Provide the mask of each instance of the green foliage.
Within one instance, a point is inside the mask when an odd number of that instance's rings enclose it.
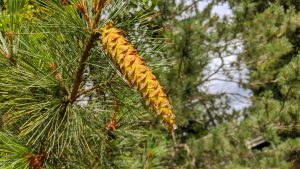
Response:
[[[16,139],[10,134],[0,132],[0,158],[0,167],[4,169],[25,169],[29,167],[29,164],[26,158],[30,153],[28,149],[25,147],[19,144],[17,139]]]
[[[177,151],[178,155],[173,158],[178,168],[289,168],[297,167],[299,162],[298,140],[299,134],[298,78],[299,44],[299,18],[298,5],[293,1],[284,1],[272,2],[247,0],[230,2],[234,15],[231,21],[225,19],[223,23],[210,17],[210,6],[196,17],[190,17],[186,19],[169,21],[172,32],[167,35],[172,41],[168,56],[174,56],[175,65],[170,73],[169,79],[171,88],[170,92],[172,96],[179,123],[179,132],[176,133],[179,143],[178,147],[186,147],[190,149],[182,148]],[[249,70],[249,80],[241,85],[253,91],[252,106],[246,110],[244,115],[232,116],[228,118],[229,123],[218,125],[213,129],[207,130],[200,125],[194,129],[191,124],[192,119],[204,124],[210,112],[202,103],[208,100],[209,96],[200,92],[192,86],[202,85],[201,81],[205,80],[204,76],[195,70],[203,71],[203,67],[209,62],[207,54],[212,51],[221,53],[225,51],[220,48],[212,48],[222,40],[226,44],[236,40],[241,42],[243,50],[238,56],[239,64],[245,64]],[[249,147],[248,143],[260,137],[266,142],[271,144],[261,149],[253,147]],[[160,3],[167,15],[172,17],[172,2]],[[208,45],[201,49],[201,41]],[[207,33],[208,28],[212,28],[212,34]],[[218,121],[218,116],[213,116],[214,121]],[[210,99],[214,100],[221,98],[218,96]],[[194,98],[200,98],[198,103]],[[179,69],[181,61],[183,66]],[[221,119],[226,117],[223,113]],[[193,104],[188,104],[191,99]],[[177,75],[178,69],[181,74]],[[229,47],[224,44],[224,48]],[[293,147],[290,147],[292,141]],[[200,25],[196,26],[199,21]]]
[[[249,81],[243,85],[252,89],[253,93],[252,99],[252,106],[246,111],[245,118],[239,125],[233,123],[218,126],[210,132],[212,136],[205,145],[209,145],[215,140],[224,147],[219,145],[207,148],[215,152],[210,152],[214,157],[214,163],[205,165],[202,167],[214,166],[210,168],[293,168],[298,166],[299,160],[298,156],[299,120],[298,90],[299,30],[299,13],[291,1],[280,1],[272,3],[266,3],[266,1],[241,1],[231,5],[234,12],[233,30],[243,42],[243,51],[239,56],[239,60],[247,65],[249,69]],[[271,144],[261,149],[253,147],[246,148],[246,144],[260,137]],[[218,131],[224,131],[221,133],[214,134]]]
[[[70,95],[74,87],[75,74],[80,66],[79,62],[85,50],[90,37],[96,33],[90,30],[87,21],[76,7],[77,0],[65,5],[59,1],[27,1],[23,4],[10,0],[1,16],[8,19],[1,19],[3,28],[0,34],[1,41],[0,48],[1,63],[0,100],[1,129],[13,133],[16,137],[14,143],[21,142],[29,149],[42,154],[46,157],[42,161],[44,168],[133,168],[147,166],[151,168],[164,168],[164,157],[168,156],[167,150],[167,144],[159,129],[156,134],[146,131],[151,127],[157,128],[156,121],[150,121],[151,117],[143,103],[142,98],[127,86],[122,76],[103,52],[99,41],[94,42],[94,46],[89,53],[90,57],[83,72],[78,94],[74,103],[70,103]],[[161,42],[153,36],[157,30],[150,26],[152,15],[141,10],[128,15],[127,11],[134,9],[129,3],[134,3],[142,7],[142,4],[134,1],[126,2],[117,0],[112,2],[104,9],[101,21],[94,24],[97,32],[109,19],[114,21],[118,27],[123,29],[126,34],[144,58],[148,60],[155,57],[150,65],[154,65],[158,56]],[[16,165],[23,165],[24,168],[33,167],[26,155],[19,152],[11,152],[16,154],[16,157],[1,153],[3,159],[15,160]],[[108,125],[111,120],[116,120],[116,131],[111,131]],[[30,7],[35,15],[28,16],[28,5],[35,5]],[[89,16],[93,15],[90,1],[89,4]],[[114,113],[117,119],[112,119]],[[157,65],[155,71],[160,70]],[[3,166],[8,164],[0,162]],[[143,8],[149,8],[146,4]],[[11,29],[10,24],[15,26]],[[17,21],[15,17],[20,17]]]
[[[92,0],[86,1],[87,13],[80,11],[78,0],[63,1],[57,0],[5,0],[0,2],[0,118],[0,168],[10,169],[39,167],[33,165],[34,158],[40,157],[40,164],[46,169],[67,168],[125,168],[162,169],[167,168],[178,169],[191,168],[216,169],[283,168],[296,168],[300,163],[299,116],[299,84],[300,58],[299,51],[300,5],[295,1],[229,1],[234,16],[221,18],[212,14],[214,6],[227,1],[210,1],[203,11],[199,11],[197,5],[188,5],[185,1],[129,0],[131,1],[112,0],[103,10],[98,20]],[[128,86],[126,80],[103,51],[98,38],[102,27],[110,20],[114,21],[116,27],[120,28],[152,69],[164,86],[171,99],[178,122],[178,130],[168,134],[150,112],[140,96]],[[249,80],[239,84],[252,90],[252,105],[243,112],[235,111],[229,113],[228,105],[225,94],[210,94],[198,89],[223,68],[221,67],[211,74],[207,74],[207,67],[215,57],[224,62],[225,57],[235,53],[238,47],[243,49],[238,54],[237,66],[249,68]],[[254,147],[250,143],[259,138],[270,144],[260,149]],[[87,15],[95,24],[92,30]],[[224,69],[224,73],[230,77],[230,70]],[[79,84],[75,81],[79,72]],[[82,58],[87,56],[87,60],[82,63]],[[75,100],[71,97],[75,89]]]

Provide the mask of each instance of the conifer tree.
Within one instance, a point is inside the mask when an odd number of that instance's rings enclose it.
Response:
[[[229,114],[227,109],[228,105],[228,100],[224,99],[224,94],[211,94],[205,91],[198,90],[202,85],[212,80],[214,75],[221,71],[225,65],[223,64],[211,71],[205,72],[207,65],[214,59],[218,59],[223,60],[228,54],[229,49],[232,44],[232,36],[234,35],[229,32],[231,28],[227,26],[229,21],[226,17],[222,18],[212,13],[213,7],[218,4],[212,1],[207,3],[203,10],[198,9],[197,1],[191,3],[186,1],[160,1],[158,4],[161,14],[162,23],[165,29],[166,49],[165,57],[171,60],[172,64],[166,73],[166,77],[168,86],[167,90],[172,100],[176,114],[178,127],[173,136],[174,151],[172,159],[173,163],[171,168],[208,168],[212,166],[205,161],[212,161],[206,157],[210,154],[212,157],[214,153],[205,152],[203,149],[206,145],[202,145],[201,138],[205,137],[210,133],[210,129],[215,127],[222,123],[238,117],[235,113]]]
[[[299,167],[299,137],[299,119],[298,104],[299,100],[297,94],[298,89],[299,45],[299,21],[300,17],[299,12],[299,4],[294,1],[280,1],[269,3],[262,1],[245,1],[237,4],[242,8],[236,11],[236,20],[242,23],[238,26],[242,31],[242,36],[244,43],[244,51],[240,56],[241,60],[250,68],[249,81],[245,86],[251,88],[253,92],[252,102],[253,106],[251,106],[247,115],[246,122],[248,126],[253,126],[253,130],[248,131],[252,137],[262,136],[266,141],[270,143],[270,146],[256,153],[263,157],[258,161],[256,165],[264,168],[270,167],[285,168]],[[246,16],[243,20],[241,16]]]
[[[201,164],[201,168],[226,168],[230,169],[253,168],[299,168],[299,134],[298,91],[298,75],[299,27],[299,4],[294,1],[254,1],[229,1],[234,13],[233,22],[228,23],[231,28],[233,40],[239,39],[243,45],[243,50],[238,56],[240,63],[246,64],[249,71],[249,77],[248,82],[243,84],[245,88],[250,88],[254,94],[251,99],[252,105],[246,110],[242,120],[238,123],[233,119],[228,123],[220,125],[209,131],[207,135],[196,140],[191,145],[196,146],[200,144],[205,145],[197,150],[200,155]]]
[[[233,19],[219,27],[213,27],[213,29],[219,30],[222,36],[217,37],[215,42],[223,38],[230,42],[241,42],[243,50],[238,56],[240,64],[245,64],[249,70],[249,81],[242,84],[245,88],[249,88],[253,91],[252,106],[239,116],[231,116],[226,124],[220,123],[210,130],[205,130],[200,135],[192,133],[180,140],[178,145],[182,147],[178,152],[176,159],[177,167],[196,168],[227,168],[231,169],[236,168],[299,168],[299,143],[298,134],[299,127],[297,97],[297,69],[298,65],[297,60],[299,45],[299,21],[299,4],[294,1],[279,1],[275,2],[265,1],[252,1],[229,1],[233,11]],[[188,43],[187,48],[184,52],[191,52],[200,48],[196,48],[191,44],[196,40],[191,40],[183,41],[188,38],[188,32],[192,32],[189,26],[179,29],[178,23],[190,23],[194,24],[198,22],[189,19],[178,21],[173,28],[175,35],[174,41],[178,41],[178,49],[184,48],[184,43]],[[177,79],[173,70],[170,77],[172,84],[172,90],[177,85],[174,99],[176,102],[175,106],[184,106],[183,102],[187,101],[195,92],[191,95],[183,92],[183,88],[177,87],[181,84],[187,85],[189,83],[188,79],[193,77],[191,72],[186,72],[184,80],[179,80],[179,83],[174,83]],[[194,116],[193,118],[199,118],[199,114],[195,114],[188,110],[194,106],[198,106],[202,105],[202,99],[200,102],[190,105],[181,109],[177,107],[179,128],[181,130],[182,120],[188,123],[188,116]],[[183,62],[187,69],[193,70],[192,66],[198,62],[192,61],[200,53],[195,51],[196,55],[185,55],[179,54],[179,58],[182,56],[190,56],[190,58],[186,57],[185,61],[191,60],[192,62]],[[172,46],[171,47],[169,56],[173,56],[181,52]],[[172,16],[172,7],[161,11],[166,11],[167,16]],[[197,112],[207,113],[207,110],[199,108]],[[192,82],[199,84],[194,77]],[[218,52],[223,52],[219,49],[214,50]],[[179,92],[184,99],[180,99]],[[203,57],[204,64],[206,58]],[[204,130],[199,127],[196,129]],[[174,64],[177,66],[181,64]]]

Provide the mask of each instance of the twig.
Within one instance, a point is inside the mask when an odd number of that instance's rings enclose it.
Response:
[[[192,155],[192,154],[191,150],[187,144],[179,144],[178,147],[182,148],[187,152],[188,156],[190,156],[192,159],[191,164],[191,168],[194,169],[196,167],[195,164],[196,160],[195,159]]]
[[[198,5],[197,7],[198,3],[197,0],[193,0],[194,7],[195,9],[195,13],[198,14],[199,12]]]
[[[99,35],[98,33],[93,33],[90,38],[86,46],[81,58],[78,69],[77,70],[74,82],[73,81],[73,86],[70,98],[70,103],[74,103],[77,97],[79,87],[82,81],[82,75],[84,71],[86,64],[86,62],[88,59],[90,51],[94,46],[94,44],[97,39]]]
[[[172,138],[173,142],[174,146],[173,144],[172,158],[174,159],[177,151],[177,143],[176,136],[174,131],[172,131]],[[173,166],[176,166],[176,164],[174,160],[173,162]]]
[[[224,63],[225,63],[224,59],[219,52],[218,58],[221,60],[221,63],[219,67],[212,73],[203,79],[201,83],[205,83],[204,82],[209,80],[210,78],[219,73],[222,68],[224,67]]]
[[[204,103],[202,104],[206,110],[206,112],[209,118],[209,123],[210,121],[215,128],[217,126],[217,122],[216,124],[215,119],[209,107]]]
[[[82,81],[82,75],[84,71],[86,64],[86,62],[88,59],[90,51],[94,46],[95,41],[97,40],[100,35],[98,32],[93,32],[89,40],[81,57],[81,59],[77,71],[73,85],[72,91],[69,99],[71,104],[74,103],[77,97],[79,88]],[[94,31],[96,24],[97,26],[100,19],[100,16],[102,9],[107,1],[108,0],[100,0],[100,1],[98,4],[98,10],[95,15],[94,18],[92,25],[92,31]]]
[[[6,32],[6,34],[5,34],[9,42],[9,54],[8,54],[11,65],[15,65],[16,64],[16,60],[13,58],[14,52],[13,47],[14,43],[13,45],[15,37],[15,33],[13,32]]]
[[[182,10],[175,14],[175,16],[181,15],[181,14],[190,8],[194,6],[199,2],[202,0],[193,0],[193,2]]]
[[[98,23],[100,19],[100,15],[102,11],[102,10],[108,2],[108,0],[100,0],[100,2],[98,2],[98,5],[96,0],[95,4],[95,11],[96,13],[94,17],[94,20],[92,28],[94,29],[97,24]]]
[[[88,10],[86,4],[84,0],[80,0],[82,1],[77,1],[79,2],[75,5],[78,10],[82,13],[87,22],[90,29],[92,30],[93,24],[91,19],[88,14]]]
[[[151,152],[147,152],[146,157],[146,159],[144,163],[143,169],[149,169],[150,168],[149,165],[149,161],[153,158],[153,154]]]

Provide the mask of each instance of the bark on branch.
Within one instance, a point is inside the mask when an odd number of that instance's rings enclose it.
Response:
[[[95,16],[94,17],[93,21],[91,24],[91,31],[93,32],[89,40],[88,41],[80,60],[79,66],[77,70],[76,75],[74,80],[72,89],[71,94],[69,98],[69,100],[71,104],[75,102],[76,101],[79,90],[80,85],[82,81],[82,75],[86,66],[86,63],[88,59],[91,49],[94,47],[95,41],[99,38],[100,34],[95,31],[94,31],[99,23],[102,10],[107,2],[107,0],[102,0],[98,1],[94,1],[95,4],[93,4],[97,7]],[[82,4],[80,5],[84,5],[86,4]]]
[[[70,97],[70,102],[71,104],[74,103],[77,97],[76,97],[78,93],[79,88],[82,81],[82,75],[86,66],[86,63],[88,59],[89,55],[89,54],[91,50],[94,46],[96,40],[98,39],[99,35],[98,33],[93,33],[88,41],[88,42],[85,48],[80,61],[79,66],[76,73],[75,79],[74,79],[72,91]]]

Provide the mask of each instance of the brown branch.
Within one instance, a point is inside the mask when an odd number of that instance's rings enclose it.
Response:
[[[149,161],[153,158],[153,154],[151,152],[147,152],[146,157],[146,159],[144,163],[143,169],[149,169],[150,168]]]
[[[60,118],[64,119],[63,118],[67,110],[68,104],[69,106],[70,100],[68,98],[64,98],[64,99],[61,106],[60,105],[59,112]]]
[[[25,157],[27,159],[29,163],[29,167],[32,169],[43,169],[42,164],[43,159],[44,161],[45,155],[46,154],[26,154]]]
[[[191,158],[190,165],[191,169],[195,169],[196,167],[196,160],[194,156],[193,158],[192,152],[190,148],[187,144],[180,144],[176,147],[181,148],[183,148],[187,153],[190,158]]]
[[[96,30],[95,32],[93,32],[89,40],[88,41],[81,58],[78,69],[77,70],[76,75],[74,80],[73,85],[72,91],[69,99],[71,104],[74,103],[77,97],[79,88],[82,81],[82,75],[84,71],[86,64],[86,62],[88,59],[90,51],[94,46],[95,41],[97,40],[100,35]],[[94,31],[96,24],[97,26],[100,20],[100,17],[102,10],[104,7],[107,1],[108,0],[100,0],[100,2],[98,4],[98,10],[95,15],[92,24],[92,31]]]
[[[69,0],[61,0],[61,3],[64,5],[69,5],[70,4]]]
[[[84,71],[86,64],[87,61],[89,56],[90,51],[94,46],[95,41],[98,39],[99,35],[98,33],[93,33],[90,38],[85,48],[80,61],[79,66],[76,73],[75,79],[74,79],[72,91],[69,100],[70,98],[70,103],[74,103],[75,99],[76,100],[78,92],[78,90],[82,81],[82,75]]]
[[[174,167],[175,165],[176,167],[176,162],[174,161],[177,151],[177,147],[178,147],[176,135],[173,129],[172,133],[173,147],[172,155],[173,161],[172,159],[173,163],[173,169]]]
[[[111,117],[110,121],[106,124],[106,129],[111,131],[115,131],[118,127],[118,123],[117,116],[116,114],[118,113],[120,108],[119,105],[118,101],[115,101],[114,106],[114,110]]]

